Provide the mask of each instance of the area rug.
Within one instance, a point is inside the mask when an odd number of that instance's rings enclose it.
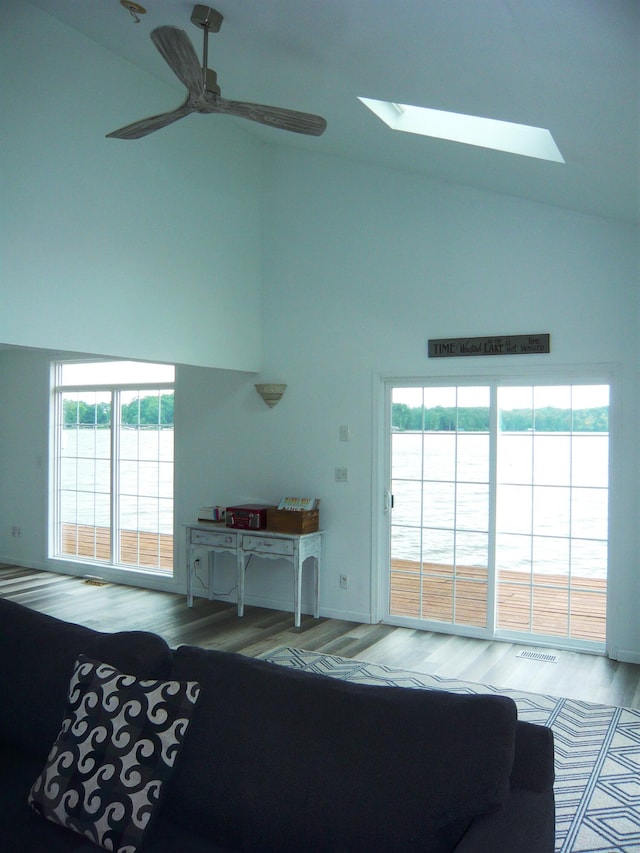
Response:
[[[277,664],[359,683],[452,691],[458,693],[498,693],[509,696],[517,703],[519,719],[550,726],[554,732],[556,764],[556,853],[640,853],[640,711],[508,689],[407,671],[326,654],[281,647],[266,653],[263,658]]]

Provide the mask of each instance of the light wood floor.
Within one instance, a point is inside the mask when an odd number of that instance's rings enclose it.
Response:
[[[42,612],[104,631],[140,629],[159,633],[173,647],[184,643],[232,651],[255,656],[279,646],[287,646],[329,653],[390,666],[506,687],[640,709],[640,666],[612,661],[603,656],[548,649],[558,655],[558,663],[552,663],[516,658],[520,647],[510,643],[487,641],[378,624],[371,625],[339,620],[303,616],[301,628],[295,629],[291,613],[247,606],[242,620],[237,617],[235,605],[197,598],[194,608],[187,608],[184,596],[112,584],[96,586],[79,578],[0,564],[0,595]]]

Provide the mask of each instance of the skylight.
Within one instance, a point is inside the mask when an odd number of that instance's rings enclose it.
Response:
[[[420,107],[376,100],[361,97],[358,99],[392,129],[516,154],[561,163],[565,162],[549,130],[520,124]]]

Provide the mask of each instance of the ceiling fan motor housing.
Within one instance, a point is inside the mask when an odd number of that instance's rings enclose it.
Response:
[[[221,92],[220,86],[217,83],[217,75],[215,71],[211,69],[206,69],[205,80],[205,88],[208,93],[211,93],[219,96]]]
[[[223,19],[223,15],[214,9],[210,7],[200,4],[195,5],[190,19],[192,23],[201,28],[215,33],[219,32]]]

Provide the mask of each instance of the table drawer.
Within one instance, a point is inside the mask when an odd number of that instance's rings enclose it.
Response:
[[[236,548],[237,544],[237,534],[228,532],[217,532],[213,531],[191,530],[191,543],[194,545],[199,545],[213,547],[219,547]]]
[[[270,537],[250,536],[244,535],[242,545],[244,551],[249,551],[264,554],[272,554],[286,556],[292,556],[294,552],[294,544],[293,540]]]

